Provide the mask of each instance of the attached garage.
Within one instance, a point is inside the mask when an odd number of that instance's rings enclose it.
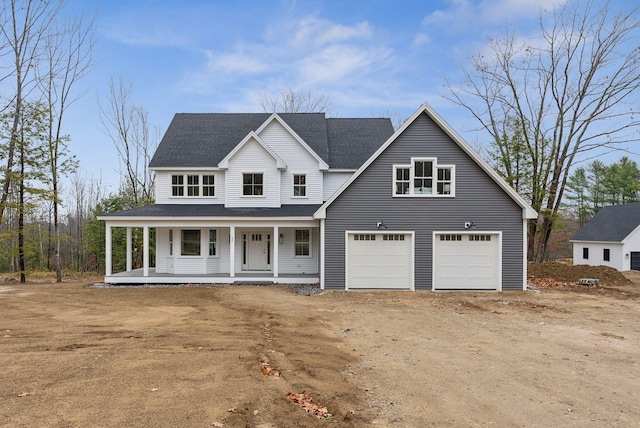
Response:
[[[414,290],[414,234],[410,232],[395,232],[391,233],[369,232],[346,232],[346,289],[393,289]]]
[[[639,270],[640,272],[640,252],[631,252],[630,255],[630,269],[633,270]]]
[[[500,233],[434,233],[433,246],[433,290],[501,290],[501,268],[500,257],[501,237]]]

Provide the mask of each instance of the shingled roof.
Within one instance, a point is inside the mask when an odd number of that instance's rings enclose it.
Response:
[[[571,238],[571,241],[590,241],[613,242],[621,242],[640,225],[640,203],[631,203],[631,204],[608,206],[604,207]]]
[[[256,131],[271,115],[270,113],[179,113],[174,116],[150,163],[150,168],[167,167],[215,167],[245,137],[252,131]],[[380,146],[393,134],[393,128],[389,119],[375,118],[343,119],[326,119],[324,113],[279,113],[278,115],[314,152],[332,168],[341,169],[356,169]]]

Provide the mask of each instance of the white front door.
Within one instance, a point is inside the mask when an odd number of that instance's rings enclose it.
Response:
[[[248,270],[269,270],[271,263],[271,251],[270,246],[271,236],[269,233],[262,231],[254,231],[245,233],[246,245],[247,245],[246,264]]]

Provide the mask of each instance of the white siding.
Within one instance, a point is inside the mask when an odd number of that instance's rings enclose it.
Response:
[[[229,160],[228,169],[226,173],[226,207],[280,207],[280,172],[277,168],[275,159],[255,140],[251,140],[242,146],[238,152]],[[263,187],[264,195],[259,197],[255,196],[242,196],[242,187],[243,173],[263,173]]]
[[[630,263],[630,258],[626,258],[626,254],[630,254],[632,252],[640,252],[640,225],[625,239],[623,245],[622,256],[624,257],[623,262],[623,270],[628,270],[631,268]]]
[[[626,269],[625,266],[625,261],[623,251],[623,245],[616,243],[573,242],[573,265],[608,266],[620,271],[629,269],[630,262],[626,259]],[[604,249],[609,249],[610,255],[610,261],[604,261]],[[588,248],[589,250],[588,259],[583,259],[583,248]]]
[[[156,204],[224,204],[224,172],[220,171],[158,171],[155,178],[156,194]],[[175,197],[171,196],[172,192],[171,179],[172,175],[215,175],[215,197]],[[200,177],[200,185],[202,185],[202,180]]]
[[[280,228],[278,232],[283,234],[283,243],[279,247],[279,275],[292,274],[317,274],[319,270],[319,261],[318,228],[311,228],[310,257],[295,257],[295,228],[287,229]],[[309,229],[307,228],[299,228],[302,229]]]
[[[319,170],[319,165],[318,160],[313,157],[280,123],[274,120],[262,130],[259,136],[287,165],[287,170],[281,176],[281,204],[318,204],[322,203],[322,174]],[[293,187],[292,180],[293,174],[300,174],[302,173],[306,174],[306,198],[293,198]]]
[[[173,266],[169,266],[167,259],[169,255],[168,241],[169,229],[163,228],[156,228],[156,273],[173,273]]]
[[[329,172],[331,171],[323,173],[323,202],[327,200],[352,176],[353,172]]]

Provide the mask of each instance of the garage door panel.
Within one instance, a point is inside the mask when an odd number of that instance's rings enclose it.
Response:
[[[383,239],[386,234],[369,234],[366,240],[360,239],[356,240],[353,234],[346,236],[349,241],[346,259],[347,267],[347,284],[349,289],[412,289],[412,240],[410,234],[402,234],[402,239],[398,238],[398,234],[386,235],[396,237],[396,239]],[[375,235],[375,239],[371,239],[371,235]]]
[[[499,284],[499,237],[495,234],[450,234],[446,235],[434,234],[434,289],[446,290],[461,289],[499,289]],[[448,238],[450,240],[441,240],[441,236]]]

